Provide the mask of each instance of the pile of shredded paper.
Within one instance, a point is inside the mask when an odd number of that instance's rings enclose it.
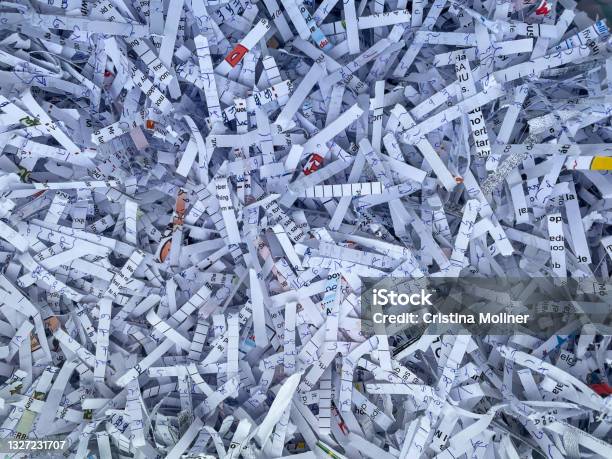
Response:
[[[320,2],[293,0],[13,0],[0,3],[0,446],[11,440],[57,439],[55,456],[81,458],[380,458],[612,458],[611,336],[572,323],[546,340],[525,333],[504,336],[368,334],[362,329],[360,286],[363,278],[498,277],[600,279],[601,295],[611,295],[612,241],[612,48],[607,23],[590,19],[574,0],[324,0]]]

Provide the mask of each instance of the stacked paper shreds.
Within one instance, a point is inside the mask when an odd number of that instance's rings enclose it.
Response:
[[[294,0],[101,0],[97,2],[18,0],[0,5],[0,178],[1,412],[0,438],[7,439],[60,439],[65,457],[383,458],[611,457],[612,407],[610,392],[611,338],[575,324],[544,340],[532,336],[366,335],[360,326],[362,277],[539,277],[601,279],[604,293],[612,264],[612,128],[612,66],[608,26],[581,13],[573,0],[418,0],[301,2]]]

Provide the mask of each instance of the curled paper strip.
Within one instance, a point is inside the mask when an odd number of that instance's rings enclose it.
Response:
[[[612,457],[612,330],[610,326],[612,244],[612,47],[606,19],[591,20],[573,0],[361,0],[262,0],[101,0],[93,3],[70,0],[17,0],[0,4],[0,451],[30,457],[34,449],[50,449],[54,457],[91,458],[433,458]],[[432,315],[427,288],[441,280],[470,281],[469,298],[504,316],[526,314],[525,300],[541,293],[537,326],[486,328],[410,323],[412,315]],[[415,309],[382,327],[369,326],[376,314],[391,318],[397,305],[383,304],[369,316],[369,277],[377,287],[411,285],[404,297]],[[504,290],[481,284],[485,279],[501,285],[509,278],[521,280]],[[581,300],[551,295],[575,289]]]

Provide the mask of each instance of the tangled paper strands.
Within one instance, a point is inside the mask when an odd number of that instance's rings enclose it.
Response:
[[[0,3],[0,260],[0,451],[30,458],[40,449],[54,457],[93,458],[219,457],[224,458],[445,458],[612,457],[611,337],[574,323],[545,340],[527,334],[506,336],[365,334],[361,317],[361,278],[497,277],[602,279],[601,295],[612,295],[606,283],[612,264],[612,126],[612,56],[607,24],[590,19],[573,0],[353,0],[313,2],[297,0],[14,0]]]

